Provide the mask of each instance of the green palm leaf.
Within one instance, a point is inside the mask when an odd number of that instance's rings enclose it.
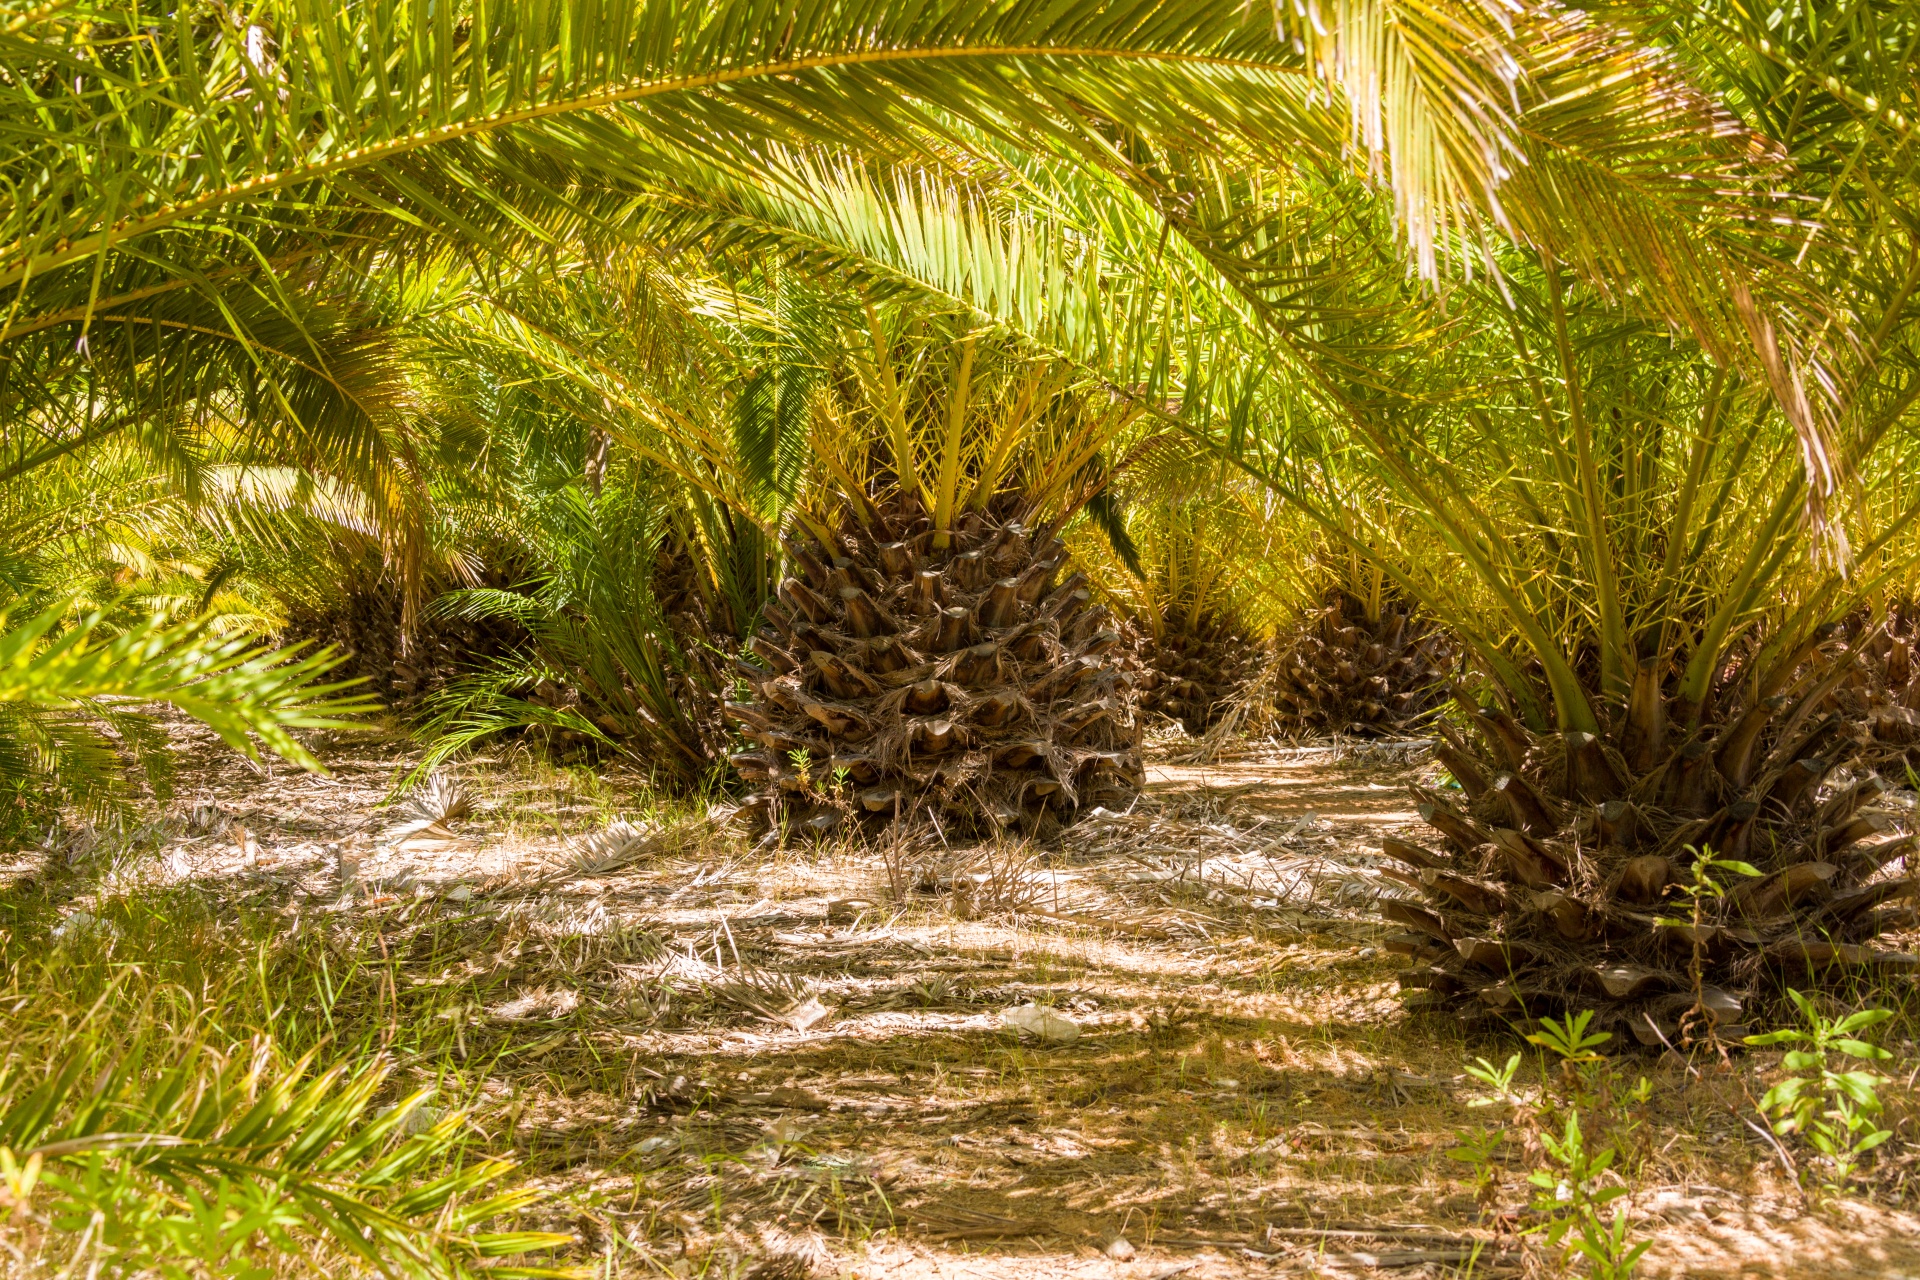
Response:
[[[97,813],[123,806],[128,798],[126,770],[137,765],[153,788],[165,795],[171,752],[148,709],[163,702],[204,723],[234,750],[257,760],[261,746],[305,768],[322,767],[291,730],[352,727],[351,717],[371,709],[370,700],[347,692],[348,684],[323,682],[339,659],[329,651],[265,650],[243,637],[220,637],[204,622],[171,623],[157,615],[110,634],[98,611],[73,619],[63,601],[0,633],[0,781],[19,801],[16,823],[40,818],[62,799],[72,799]]]

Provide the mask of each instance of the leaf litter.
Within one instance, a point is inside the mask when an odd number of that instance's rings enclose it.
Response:
[[[546,1212],[611,1274],[938,1276],[1058,1276],[1419,1275],[1512,1273],[1538,1265],[1499,1220],[1484,1218],[1461,1168],[1443,1154],[1469,1121],[1459,1063],[1498,1048],[1403,1014],[1369,903],[1384,889],[1376,842],[1398,828],[1374,802],[1426,768],[1418,750],[1282,757],[1305,791],[1278,813],[1214,755],[1199,786],[1180,773],[1124,813],[1100,812],[1049,846],[752,849],[716,815],[618,811],[638,782],[480,764],[431,780],[400,809],[417,828],[397,840],[382,802],[411,763],[403,744],[359,737],[324,744],[334,778],[219,771],[211,746],[184,728],[180,817],[150,836],[161,857],[92,856],[68,918],[182,866],[199,893],[267,905],[327,945],[387,958],[373,1010],[408,1031],[411,1071],[476,1098],[475,1139],[516,1154],[533,1180],[558,1194]],[[1738,1095],[1739,1079],[1654,1070],[1671,1125],[1645,1209],[1660,1239],[1644,1275],[1867,1275],[1911,1271],[1920,1225],[1903,1207],[1848,1205],[1846,1222],[1805,1212],[1760,1147],[1731,1125],[1679,1123]]]

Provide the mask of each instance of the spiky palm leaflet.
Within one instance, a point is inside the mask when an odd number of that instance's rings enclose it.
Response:
[[[318,769],[319,764],[292,731],[297,728],[351,728],[350,716],[370,710],[369,700],[323,678],[338,660],[329,652],[270,651],[256,646],[248,635],[221,637],[203,621],[176,623],[152,615],[113,629],[98,610],[75,615],[64,599],[14,621],[0,636],[0,784],[6,798],[0,824],[18,837],[35,825],[58,819],[63,805],[72,805],[89,818],[119,817],[128,812],[142,782],[162,800],[168,795],[172,747],[151,708],[165,703],[209,726],[230,748],[256,759],[262,746],[297,765]]]
[[[1544,39],[1472,40],[1507,32],[1512,19],[1467,1],[1446,10],[1352,3],[1311,23],[1281,6],[1269,21],[1228,3],[1166,7],[1148,0],[1091,11],[937,3],[878,13],[810,2],[787,16],[778,48],[739,5],[462,10],[400,0],[342,10],[294,0],[256,9],[239,25],[219,6],[189,6],[157,29],[143,10],[93,6],[82,20],[58,8],[34,12],[0,34],[14,76],[0,102],[20,122],[0,166],[19,174],[0,210],[0,282],[19,287],[0,336],[16,353],[17,386],[72,419],[19,450],[19,463],[145,422],[164,440],[184,406],[215,403],[212,383],[184,397],[147,366],[226,370],[285,426],[346,442],[369,439],[349,357],[333,353],[310,304],[345,279],[414,259],[436,239],[504,253],[588,226],[619,235],[664,184],[695,190],[723,176],[776,186],[785,181],[768,143],[823,143],[891,155],[984,136],[1044,139],[1071,154],[1111,154],[1057,113],[1062,100],[1137,137],[1244,147],[1248,155],[1310,152],[1336,167],[1346,159],[1348,108],[1382,124],[1362,139],[1368,160],[1387,165],[1403,221],[1428,271],[1447,228],[1475,225],[1504,181],[1520,132],[1508,102],[1513,61],[1550,48],[1555,91],[1581,86],[1565,143],[1590,154],[1597,137],[1646,149],[1698,139],[1666,125],[1695,106],[1638,48],[1548,14],[1527,16]],[[1654,192],[1693,208],[1688,182],[1657,181],[1643,167],[1630,192],[1594,173],[1555,196],[1630,219]],[[1639,89],[1611,101],[1602,86],[1638,83],[1639,66],[1667,92],[1660,112]],[[125,352],[82,369],[73,355],[116,340]],[[312,392],[345,406],[336,430],[322,424]],[[167,361],[166,347],[200,345],[217,358]],[[1502,197],[1506,220],[1533,214],[1516,192]],[[1554,121],[1528,121],[1529,137],[1551,147]],[[76,375],[94,379],[85,398],[62,388]],[[256,412],[242,429],[274,429]]]

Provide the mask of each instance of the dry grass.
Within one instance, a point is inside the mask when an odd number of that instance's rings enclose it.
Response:
[[[455,1095],[477,1098],[475,1143],[514,1151],[556,1198],[545,1212],[611,1275],[946,1276],[1460,1275],[1555,1274],[1555,1266],[1513,1234],[1525,1222],[1524,1151],[1513,1146],[1489,1207],[1476,1201],[1469,1171],[1446,1155],[1456,1131],[1484,1121],[1462,1063],[1512,1050],[1403,1013],[1369,902],[1379,883],[1365,842],[1392,828],[1398,784],[1420,764],[1388,755],[1272,765],[1325,799],[1290,814],[1253,802],[1233,769],[1163,781],[1134,809],[1085,824],[1051,847],[750,849],[703,812],[621,809],[621,783],[495,762],[460,774],[474,807],[441,837],[382,840],[394,816],[375,807],[406,761],[376,741],[335,745],[333,780],[189,770],[179,821],[70,869],[36,854],[33,890],[61,909],[95,909],[153,879],[189,880],[201,894],[277,913],[276,972],[295,990],[320,955],[355,957],[343,1039],[369,1038]],[[1890,1100],[1900,1136],[1875,1167],[1871,1198],[1810,1207],[1741,1117],[1774,1060],[1633,1061],[1654,1083],[1633,1177],[1635,1222],[1659,1241],[1643,1273],[1662,1276],[1894,1276],[1920,1271],[1920,1220],[1911,1215],[1911,1045]],[[1080,1038],[1057,1046],[1024,1039],[1000,1015],[1030,1002],[1076,1021]],[[253,854],[205,819],[212,805],[250,835]]]

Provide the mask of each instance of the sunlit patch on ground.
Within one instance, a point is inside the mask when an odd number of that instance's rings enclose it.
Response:
[[[1512,1047],[1404,1015],[1373,912],[1378,836],[1411,823],[1402,785],[1425,768],[1415,752],[1344,758],[1302,752],[1211,766],[1157,764],[1151,793],[1127,813],[1099,815],[1050,849],[753,849],[703,810],[629,811],[622,782],[493,761],[459,771],[472,810],[432,830],[381,804],[408,761],[390,743],[348,738],[331,747],[332,777],[246,772],[186,734],[179,815],[141,856],[102,849],[72,855],[67,912],[165,880],[274,913],[286,932],[367,965],[359,1010],[413,1076],[473,1101],[476,1144],[513,1151],[554,1198],[542,1212],[613,1274],[908,1277],[1342,1275],[1554,1275],[1557,1262],[1527,1240],[1523,1154],[1510,1150],[1486,1205],[1450,1149],[1457,1131],[1488,1119],[1462,1066]],[[1630,1207],[1637,1230],[1658,1237],[1643,1273],[1667,1276],[1888,1276],[1920,1274],[1920,1222],[1910,1215],[1905,1157],[1891,1153],[1876,1175],[1875,1200],[1809,1207],[1741,1115],[1771,1059],[1635,1063],[1654,1083]],[[1010,1026],[1007,1013],[1031,1004],[1072,1028],[1072,1039],[1039,1040]],[[1902,1141],[1913,1129],[1903,1080],[1890,1100]]]

